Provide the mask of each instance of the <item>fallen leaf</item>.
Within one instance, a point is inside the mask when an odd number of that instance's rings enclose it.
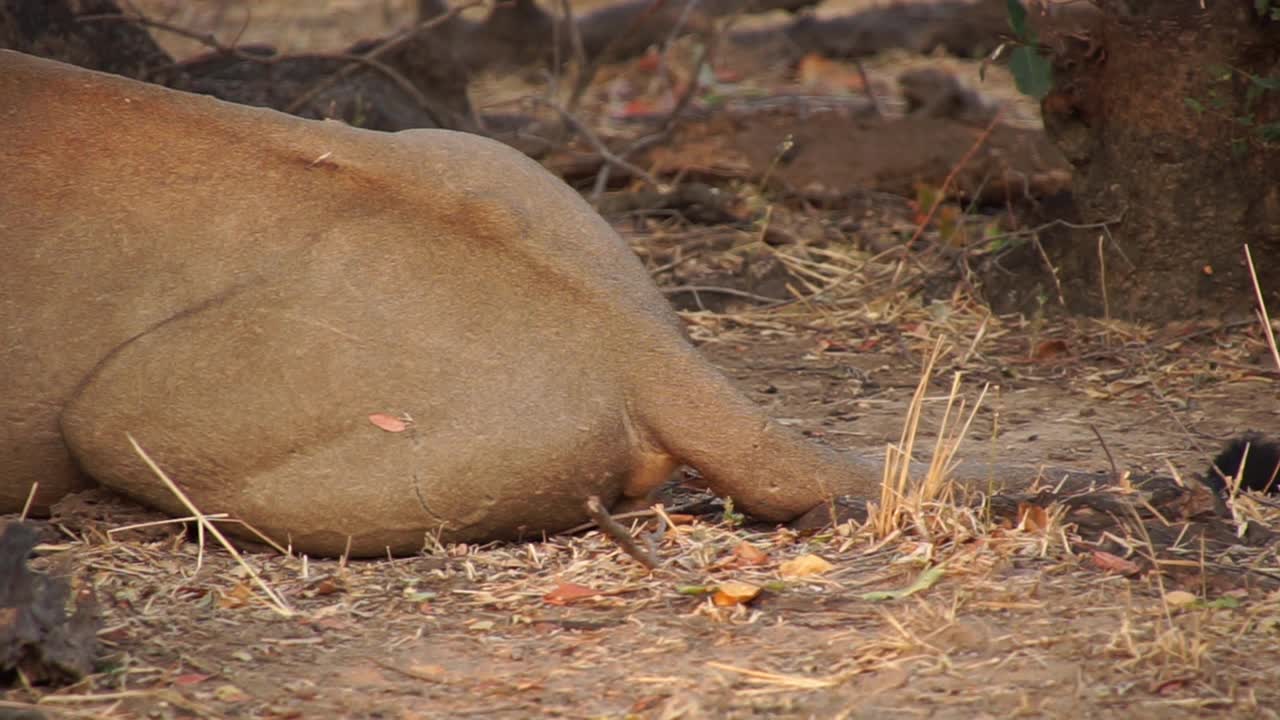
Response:
[[[247,585],[243,583],[239,583],[227,591],[219,594],[216,604],[220,609],[233,609],[243,607],[248,604],[253,596],[253,590]]]
[[[469,630],[483,632],[493,630],[496,625],[494,621],[486,620],[482,620],[473,622],[467,626]]]
[[[862,594],[861,598],[868,601],[883,601],[904,598],[930,588],[940,580],[944,574],[942,568],[935,566],[924,570],[917,577],[915,581],[905,588],[897,590],[874,591]]]
[[[384,413],[373,413],[368,416],[369,421],[378,428],[388,432],[396,433],[403,432],[409,425],[403,418]]]
[[[784,577],[801,577],[825,574],[835,567],[832,564],[817,555],[811,554],[806,554],[784,562],[779,567],[779,573]]]
[[[733,581],[719,583],[712,597],[712,603],[719,607],[726,607],[745,604],[756,598],[761,593],[761,587],[751,584]]]
[[[544,602],[554,605],[566,605],[575,601],[598,596],[600,592],[588,587],[571,583],[560,583],[557,587],[543,596]]]
[[[1165,696],[1174,695],[1187,686],[1187,679],[1173,679],[1161,683],[1153,688],[1153,692],[1158,695]]]
[[[658,704],[667,700],[669,696],[666,694],[656,694],[643,697],[633,703],[629,710],[633,713],[641,713],[657,706]]]
[[[733,554],[740,565],[762,565],[769,563],[769,556],[764,552],[747,541],[742,541],[734,549]]]
[[[198,673],[187,673],[178,676],[173,680],[173,684],[179,686],[188,686],[198,684],[208,679],[210,675]]]
[[[446,668],[441,665],[435,664],[412,664],[405,668],[401,668],[406,674],[419,679],[431,681],[439,681],[445,678],[448,674]]]
[[[1019,503],[1018,510],[1018,524],[1022,526],[1025,530],[1032,532],[1040,532],[1045,530],[1049,524],[1047,511],[1043,507],[1029,503]]]
[[[1190,592],[1179,590],[1174,590],[1166,593],[1164,597],[1165,603],[1171,607],[1180,608],[1191,606],[1196,603],[1198,599],[1196,595]]]
[[[233,703],[243,702],[251,699],[246,693],[234,685],[228,684],[218,686],[214,691],[213,694],[216,699],[222,702]]]
[[[332,578],[325,578],[314,585],[312,589],[315,595],[322,596],[333,594],[341,590],[341,586]]]
[[[1069,347],[1065,340],[1058,339],[1044,341],[1038,344],[1034,349],[1032,353],[1032,359],[1042,362],[1048,360],[1064,356],[1069,354]]]
[[[856,67],[841,62],[828,59],[817,53],[810,53],[802,58],[797,68],[797,74],[800,81],[805,87],[827,92],[843,92],[860,90],[863,86],[861,74],[857,72]]]
[[[1092,559],[1096,567],[1105,571],[1110,571],[1125,575],[1135,575],[1141,572],[1140,566],[1133,562],[1119,557],[1113,554],[1102,551],[1095,551],[1092,554]]]

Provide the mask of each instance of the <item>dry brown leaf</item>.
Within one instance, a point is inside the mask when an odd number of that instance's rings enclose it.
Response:
[[[403,668],[406,673],[416,678],[432,681],[439,681],[445,679],[448,673],[445,667],[437,664],[410,664],[407,668]]]
[[[1049,523],[1048,514],[1044,507],[1029,503],[1019,503],[1018,510],[1018,522],[1026,530],[1032,532],[1042,532],[1048,527]]]
[[[217,600],[217,606],[222,609],[233,609],[243,607],[249,603],[254,593],[253,589],[243,583],[239,583],[229,590],[220,594]]]
[[[554,605],[565,605],[580,600],[600,595],[600,591],[584,586],[571,583],[560,583],[557,587],[543,596],[544,602]]]
[[[1125,575],[1135,575],[1141,572],[1140,566],[1133,562],[1104,551],[1094,551],[1092,557],[1094,564],[1100,569]]]
[[[385,431],[394,433],[403,432],[408,426],[405,420],[399,417],[384,413],[373,413],[368,416],[369,421],[377,427]]]
[[[1197,596],[1190,592],[1179,590],[1174,590],[1166,593],[1164,597],[1165,603],[1172,607],[1178,608],[1191,606],[1197,602]]]
[[[739,565],[761,565],[769,563],[769,555],[747,541],[742,541],[734,549],[733,554]]]
[[[745,604],[756,598],[761,591],[760,587],[752,584],[734,581],[728,581],[719,584],[712,598],[712,602],[719,607],[726,607]]]
[[[779,568],[779,573],[784,577],[799,577],[819,575],[825,574],[835,567],[832,564],[817,555],[807,554],[782,563]]]
[[[1069,347],[1065,340],[1058,339],[1044,341],[1038,344],[1033,351],[1032,358],[1037,361],[1044,361],[1054,359],[1065,356],[1069,354]]]

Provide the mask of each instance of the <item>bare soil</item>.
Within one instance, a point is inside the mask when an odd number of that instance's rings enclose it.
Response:
[[[1053,515],[1014,526],[961,507],[928,506],[887,536],[852,524],[811,534],[741,523],[729,512],[690,513],[653,539],[662,567],[650,573],[598,530],[521,544],[430,547],[413,558],[349,563],[256,551],[246,560],[293,610],[287,617],[269,606],[244,568],[208,539],[202,546],[177,525],[119,531],[126,525],[155,518],[133,506],[88,499],[46,525],[35,568],[67,576],[101,606],[103,655],[96,673],[66,689],[16,686],[0,695],[0,717],[30,709],[68,718],[532,718],[938,718],[1037,717],[1118,718],[1279,717],[1280,561],[1273,546],[1206,554],[1187,544],[1180,567],[1133,573],[1124,563],[1161,554],[1141,537],[1121,537],[1129,553],[1103,554],[1081,545],[1077,528]],[[887,253],[871,239],[909,237],[921,213],[905,199],[819,207],[759,189],[759,173],[743,172],[727,180],[744,221],[701,227],[672,216],[622,215],[615,222],[678,306],[701,349],[774,417],[834,446],[875,450],[897,441],[927,353],[939,339],[950,348],[929,387],[917,446],[930,448],[956,371],[969,406],[988,388],[959,454],[1106,469],[1097,434],[1123,468],[1202,473],[1224,441],[1244,430],[1274,431],[1280,423],[1277,380],[1257,323],[1136,326],[1104,321],[992,315],[962,284],[933,282],[949,256]],[[822,142],[835,115],[811,125],[792,119],[821,149],[787,171],[796,187],[818,182],[876,192],[878,177],[858,142]],[[1238,519],[1280,529],[1280,515],[1268,500],[1242,496],[1233,503]],[[946,150],[942,174],[972,145],[976,130],[965,136],[912,137],[919,147]],[[728,141],[774,146],[780,116],[772,113]],[[291,3],[254,3],[254,21],[289,22]],[[748,603],[715,595],[731,582],[761,589]],[[815,554],[831,565],[824,571],[803,575],[787,562]],[[324,47],[348,41],[335,22],[321,25]],[[895,68],[875,62],[872,81],[888,83]],[[793,301],[773,307],[743,293]],[[769,165],[771,150],[743,162]]]
[[[1280,595],[1246,581],[1208,602],[1229,598],[1235,607],[1175,606],[1173,590],[1200,592],[1153,573],[1133,578],[1100,569],[1091,553],[1068,549],[1073,527],[1020,528],[949,520],[933,538],[911,529],[879,541],[853,526],[803,537],[784,529],[735,526],[711,515],[675,527],[658,540],[661,568],[651,574],[598,532],[524,544],[437,548],[416,558],[344,564],[259,553],[248,558],[297,614],[283,618],[265,604],[241,568],[220,549],[199,547],[172,527],[149,539],[105,534],[127,521],[108,507],[99,521],[53,531],[36,566],[69,573],[76,587],[92,589],[104,613],[102,672],[59,693],[10,690],[9,703],[34,702],[52,717],[567,717],[737,718],[760,717],[1199,717],[1210,711],[1234,717],[1274,717],[1280,694],[1273,677]],[[1002,392],[981,416],[1003,428],[995,437],[980,427],[968,439],[967,450],[1098,467],[1105,464],[1089,426],[1097,427],[1121,463],[1199,472],[1221,437],[1247,427],[1276,426],[1273,382],[1206,367],[1231,346],[1257,343],[1246,333],[1216,333],[1173,350],[1131,339],[1108,360],[1087,366],[1078,359],[1089,339],[1070,327],[1054,327],[1055,336],[1080,344],[1075,357],[1028,364],[1022,334],[1009,334],[969,364],[968,394],[985,380],[1002,378]],[[904,406],[915,386],[924,338],[902,337],[877,352],[832,352],[830,342],[866,342],[857,329],[769,338],[767,329],[731,327],[703,348],[777,417],[839,446],[870,447],[897,438]],[[692,593],[730,580],[766,588],[751,604],[718,607],[710,595]],[[874,600],[868,591],[906,589],[930,566],[943,570],[937,584],[902,599]],[[784,561],[814,553],[834,566],[825,575],[788,577]],[[1277,574],[1275,550],[1249,556],[1261,579]],[[763,556],[743,560],[740,544],[751,543]],[[1152,361],[1167,363],[1160,374],[1142,366]]]

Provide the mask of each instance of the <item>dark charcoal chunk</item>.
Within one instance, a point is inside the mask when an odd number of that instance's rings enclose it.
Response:
[[[27,560],[37,541],[35,531],[24,523],[13,522],[5,526],[0,537],[0,686],[12,686],[20,670],[29,683],[63,684],[75,681],[91,672],[96,646],[96,633],[99,622],[91,603],[78,603],[74,613],[68,618],[67,605],[70,589],[67,580],[32,572],[27,566]]]
[[[1206,479],[1221,495],[1227,487],[1224,478],[1235,479],[1248,446],[1248,454],[1239,489],[1280,494],[1280,443],[1268,441],[1259,433],[1248,433],[1231,442],[1214,460],[1206,475]]]

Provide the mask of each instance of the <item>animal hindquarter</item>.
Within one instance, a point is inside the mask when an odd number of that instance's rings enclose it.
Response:
[[[46,505],[90,478],[170,512],[185,512],[135,455],[125,437],[131,433],[206,512],[227,512],[308,553],[416,551],[427,532],[448,540],[482,540],[558,530],[582,520],[585,497],[641,497],[681,461],[699,467],[712,486],[762,518],[788,519],[836,492],[869,492],[875,473],[773,424],[701,360],[680,334],[673,315],[626,244],[570,188],[515,151],[477,136],[431,130],[381,134],[224,103],[7,52],[0,52],[0,231],[6,272],[0,275],[0,370],[12,383],[0,401],[0,512],[18,508],[38,481],[37,506]],[[404,417],[406,430],[390,433],[368,422],[374,412]]]

